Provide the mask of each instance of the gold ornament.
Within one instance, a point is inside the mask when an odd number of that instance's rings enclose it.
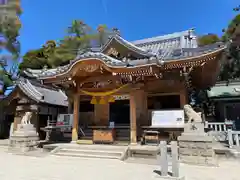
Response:
[[[104,97],[101,97],[99,103],[100,104],[106,104],[106,102]]]
[[[100,97],[105,96],[109,96],[113,94],[126,87],[127,86],[129,85],[127,84],[124,85],[118,88],[114,89],[110,91],[104,92],[91,92],[83,90],[80,90],[81,92],[87,95],[98,97],[96,96],[102,96]]]
[[[93,104],[97,104],[97,100],[95,96],[93,96],[91,102],[89,103]]]

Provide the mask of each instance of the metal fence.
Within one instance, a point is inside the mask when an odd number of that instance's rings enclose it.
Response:
[[[240,136],[239,138],[240,134],[240,131],[238,131],[228,130],[228,137],[229,147],[232,148],[240,147]]]
[[[207,122],[206,120],[205,127],[206,128],[208,128],[212,130],[213,131],[221,132],[225,132],[229,129],[232,129],[233,125],[233,122],[232,121],[226,122]]]

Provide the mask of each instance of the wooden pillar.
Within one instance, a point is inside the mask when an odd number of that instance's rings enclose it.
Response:
[[[74,94],[73,107],[74,105],[73,110],[73,123],[72,136],[72,140],[73,142],[78,140],[78,131],[79,115],[80,99],[80,97],[77,93],[75,96]]]
[[[181,90],[180,93],[180,105],[182,109],[186,103],[187,105],[188,103],[188,96],[187,91],[185,88]]]
[[[68,97],[68,114],[72,114],[73,113],[73,109],[72,104],[73,106],[73,101],[71,97]]]
[[[130,93],[130,138],[131,144],[136,144],[137,142],[137,124],[136,103],[136,92],[134,91]]]
[[[135,95],[136,113],[137,129],[137,134],[138,136],[142,134],[142,130],[141,126],[146,126],[150,123],[148,122],[147,99],[147,94],[144,90],[140,89],[135,91]]]
[[[144,92],[144,90],[139,90],[139,93],[137,97],[139,97],[140,100],[141,101],[137,103],[137,106],[140,106],[139,110],[140,112],[140,123],[138,123],[142,126],[147,126],[149,124],[148,121],[148,111],[147,98],[147,94],[148,93]]]

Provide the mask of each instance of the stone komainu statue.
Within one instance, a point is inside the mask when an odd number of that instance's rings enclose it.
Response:
[[[195,122],[199,123],[203,122],[201,115],[201,112],[197,113],[199,112],[194,111],[192,107],[190,106],[192,105],[187,104],[185,105],[184,106],[184,111],[188,119],[188,123]]]
[[[31,124],[30,119],[31,121],[32,113],[33,112],[26,112],[21,121],[21,124]]]

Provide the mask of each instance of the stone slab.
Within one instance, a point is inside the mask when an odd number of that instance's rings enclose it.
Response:
[[[205,150],[210,149],[212,149],[212,143],[210,142],[203,142],[201,141],[197,142],[189,141],[179,141],[179,148],[184,148],[199,149],[207,149]]]
[[[180,148],[179,150],[179,154],[189,156],[196,156],[209,157],[213,157],[214,155],[214,151],[210,149],[208,150],[206,150],[202,149],[204,150],[194,149],[184,148]]]
[[[211,142],[213,141],[213,137],[207,135],[205,136],[206,135],[196,134],[189,134],[183,133],[182,135],[178,137],[178,141],[191,141],[206,142]]]
[[[183,163],[189,164],[192,165],[207,166],[216,166],[216,167],[218,166],[218,162],[216,158],[208,157],[192,156],[187,156],[181,155],[180,162]]]

